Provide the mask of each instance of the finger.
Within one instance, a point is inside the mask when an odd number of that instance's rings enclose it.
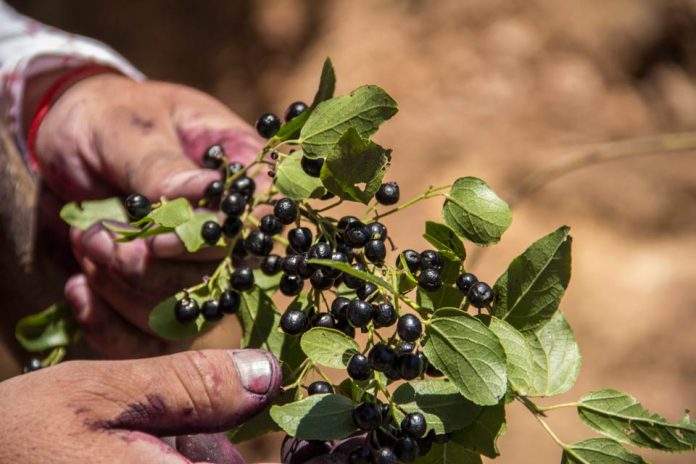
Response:
[[[90,455],[89,461],[76,460],[73,462],[110,463],[149,464],[153,463],[162,464],[191,464],[191,461],[158,438],[148,434],[136,431],[114,430],[107,433],[92,434],[87,442],[83,443],[79,454],[85,458]]]
[[[90,378],[95,381],[84,385],[83,389],[92,388],[96,391],[84,391],[99,398],[98,408],[91,412],[92,420],[89,427],[99,430],[114,430],[119,429],[140,431],[160,436],[221,432],[244,422],[267,406],[280,388],[281,372],[278,362],[270,353],[260,350],[206,350],[186,352],[174,355],[135,361],[90,362]]]
[[[190,460],[199,461],[213,462],[217,464],[239,464],[244,462],[242,457],[224,433],[216,434],[183,435],[176,438],[176,447],[179,452]]]
[[[111,308],[89,287],[85,274],[79,274],[70,278],[65,285],[65,295],[82,335],[90,346],[103,355],[111,359],[131,359],[141,357],[160,355],[167,349],[167,345],[164,341],[147,334],[138,329],[133,325],[127,322]]]

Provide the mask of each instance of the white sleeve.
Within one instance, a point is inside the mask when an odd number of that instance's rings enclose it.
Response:
[[[21,152],[26,154],[26,142],[23,135],[21,108],[25,81],[31,76],[65,67],[72,67],[91,63],[108,65],[135,79],[141,79],[145,77],[124,58],[107,46],[95,40],[69,33],[47,26],[21,15],[0,0],[0,123],[14,138]]]

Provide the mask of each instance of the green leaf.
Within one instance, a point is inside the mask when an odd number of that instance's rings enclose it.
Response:
[[[613,440],[602,438],[594,438],[575,443],[569,446],[563,453],[561,464],[648,464],[639,456],[631,453],[624,449],[620,444]]]
[[[360,352],[359,346],[356,341],[337,330],[317,327],[311,329],[304,334],[301,339],[301,347],[305,354],[315,363],[325,366],[338,369],[345,369],[351,357],[355,354]]]
[[[377,86],[367,85],[359,88],[348,95],[336,97],[319,103],[302,128],[300,135],[300,141],[306,156],[313,158],[326,157],[336,144],[347,128],[353,126],[361,137],[366,138],[376,132],[381,123],[391,118],[398,110],[396,102],[383,90]]]
[[[451,307],[459,307],[465,296],[456,288],[444,285],[440,289],[431,292],[419,287],[417,291],[417,304],[426,310],[433,311],[442,308]]]
[[[495,316],[505,320],[518,329],[524,331],[537,329],[548,321],[557,310],[570,280],[571,266],[571,247],[572,239],[567,226],[563,226],[535,242],[524,252],[513,260],[506,272],[501,275],[493,287],[496,298],[493,310]]]
[[[453,438],[458,443],[476,453],[484,455],[490,458],[494,458],[500,455],[497,445],[498,438],[504,434],[506,430],[505,411],[504,403],[493,406],[489,406],[483,407],[479,415],[472,424],[454,433]]]
[[[434,246],[442,253],[446,254],[450,254],[457,258],[461,261],[465,259],[466,253],[464,246],[462,242],[451,228],[443,224],[431,221],[427,221],[425,234],[423,236],[426,240]]]
[[[464,177],[456,180],[448,194],[442,212],[445,223],[449,226],[460,236],[480,245],[490,245],[498,242],[503,234],[511,224],[512,218],[511,212],[507,203],[498,197],[483,180],[473,177]]]
[[[141,221],[151,221],[163,227],[174,228],[190,220],[193,214],[191,206],[186,198],[177,198],[175,200],[164,202],[158,207],[152,210],[152,212]]]
[[[274,179],[275,186],[283,195],[294,200],[300,200],[310,198],[318,198],[327,193],[320,178],[307,175],[304,171],[301,165],[301,161],[303,154],[301,151],[296,151],[278,165]]]
[[[272,353],[283,363],[291,367],[296,367],[301,363],[304,357],[299,345],[299,338],[287,335],[279,329],[281,317],[272,299],[258,287],[254,287],[251,291],[241,292],[241,302],[239,316],[244,330],[241,344],[241,348],[262,348]]]
[[[330,395],[313,395],[296,402],[283,405],[275,405],[271,407],[270,414],[274,421],[289,435],[300,439],[319,440],[325,440],[340,439],[351,435],[356,429],[352,419],[352,411],[354,406],[352,400],[343,396],[328,394]]]
[[[59,347],[69,346],[75,335],[77,330],[70,308],[65,304],[53,304],[41,312],[26,316],[19,320],[15,328],[15,336],[17,340],[23,348],[30,352],[40,352]]]
[[[569,325],[561,313],[556,313],[548,323],[536,332],[519,332],[510,325],[495,318],[491,319],[490,328],[498,337],[506,352],[508,378],[515,391],[523,396],[553,396],[566,392],[573,386],[579,374],[581,365],[581,357],[575,337]]]
[[[206,322],[201,315],[196,321],[188,324],[182,324],[175,319],[174,312],[174,308],[176,301],[184,297],[184,292],[179,292],[158,304],[150,313],[149,318],[149,327],[158,335],[162,338],[176,340],[191,337],[212,327],[211,323]],[[203,286],[193,291],[189,292],[189,296],[195,300],[201,306],[210,296],[207,286]]]
[[[332,193],[345,200],[360,202],[367,205],[380,187],[386,168],[390,151],[368,140],[362,138],[354,127],[348,127],[333,149],[329,151],[322,168],[320,176],[323,185]],[[364,184],[364,188],[359,187]]]
[[[418,411],[424,414],[428,426],[428,430],[433,429],[438,434],[455,431],[472,424],[481,411],[481,407],[476,405],[462,396],[457,388],[452,382],[445,380],[426,380],[403,383],[393,393],[393,401],[408,413]],[[400,422],[404,414],[397,410],[397,422]]]
[[[254,269],[253,272],[255,285],[268,294],[272,296],[275,291],[278,287],[283,274],[279,272],[275,275],[269,276],[259,269]]]
[[[373,283],[378,286],[382,287],[387,291],[392,293],[394,292],[390,284],[383,279],[368,272],[360,271],[345,263],[337,262],[329,260],[312,259],[307,261],[307,263],[321,265],[337,269],[343,272]]]
[[[679,423],[670,423],[663,417],[657,414],[652,414],[641,405],[636,398],[616,390],[609,389],[590,392],[581,398],[577,406],[579,415],[583,422],[594,430],[606,436],[623,443],[665,451],[674,452],[693,451],[696,447],[696,424],[688,419]]]
[[[330,57],[327,57],[324,62],[320,79],[319,87],[316,93],[311,106],[315,107],[320,103],[333,97],[335,89],[336,77],[334,69]]]
[[[63,206],[60,212],[61,219],[70,225],[79,229],[85,230],[95,223],[106,220],[111,220],[124,223],[129,221],[121,200],[117,198],[109,198],[109,199],[89,201],[84,201],[79,204],[75,202],[70,202]]]
[[[447,443],[442,445],[434,444],[431,450],[426,456],[418,458],[415,462],[417,464],[481,464],[482,462],[480,455],[468,449],[453,436]]]
[[[445,308],[436,312],[426,327],[426,337],[423,348],[424,353],[430,362],[450,379],[465,397],[479,405],[495,405],[506,392],[507,380],[505,370],[505,354],[497,337],[479,320],[462,311],[451,308]]]
[[[188,252],[192,253],[206,246],[206,242],[202,239],[201,231],[203,224],[208,221],[217,221],[217,218],[215,214],[210,212],[192,214],[189,220],[176,226],[175,231],[177,235],[183,243]],[[224,239],[221,237],[218,244],[220,245],[224,245]]]

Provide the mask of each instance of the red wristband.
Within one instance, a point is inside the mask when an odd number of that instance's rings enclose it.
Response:
[[[62,92],[77,81],[92,75],[111,72],[118,73],[116,69],[104,65],[95,64],[84,66],[77,68],[63,76],[52,85],[42,97],[31,119],[27,137],[27,156],[29,165],[34,172],[39,172],[39,163],[35,152],[35,148],[38,131],[43,120],[50,109]]]

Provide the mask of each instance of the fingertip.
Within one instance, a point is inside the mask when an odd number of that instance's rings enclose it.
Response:
[[[64,293],[69,306],[72,311],[74,316],[79,324],[83,324],[89,317],[89,291],[87,279],[84,274],[78,274],[69,278],[64,287]]]
[[[162,186],[162,195],[168,198],[183,197],[195,202],[202,198],[205,188],[212,182],[216,180],[220,180],[220,174],[218,171],[206,169],[191,169],[178,172],[164,180]]]
[[[244,460],[240,454],[232,444],[224,433],[211,434],[184,435],[176,437],[176,449],[187,458],[195,462],[221,464],[243,464]]]
[[[242,387],[249,393],[263,397],[265,401],[269,401],[275,397],[279,391],[282,379],[282,373],[279,362],[273,354],[265,350],[253,349],[237,349],[228,351],[228,352],[233,361],[238,373]]]

